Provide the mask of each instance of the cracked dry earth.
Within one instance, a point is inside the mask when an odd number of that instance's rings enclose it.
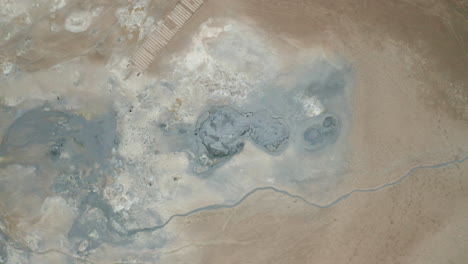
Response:
[[[328,1],[322,0],[111,0],[0,0],[0,263],[64,263],[233,263],[301,264],[306,263],[466,263],[468,259],[468,75],[467,27],[468,9],[467,1],[451,0]]]

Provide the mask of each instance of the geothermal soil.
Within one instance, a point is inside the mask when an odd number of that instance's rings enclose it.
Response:
[[[206,0],[143,72],[137,72],[133,56],[179,1],[149,0],[50,1],[0,0],[0,263],[288,263],[466,263],[468,243],[468,3],[455,0],[324,1],[318,0]]]

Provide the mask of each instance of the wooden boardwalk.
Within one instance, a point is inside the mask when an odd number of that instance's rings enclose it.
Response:
[[[149,34],[142,44],[132,56],[131,61],[134,71],[139,75],[147,69],[161,51],[172,39],[175,35],[200,7],[203,3],[203,0],[181,0],[174,8],[157,28]]]

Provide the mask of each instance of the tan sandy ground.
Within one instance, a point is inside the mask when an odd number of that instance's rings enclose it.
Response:
[[[358,0],[209,0],[152,66],[148,74],[160,73],[160,61],[169,59],[170,55],[188,42],[191,35],[201,23],[212,17],[232,17],[264,30],[284,57],[305,49],[323,49],[325,53],[338,54],[351,63],[355,72],[355,84],[353,102],[353,123],[347,173],[334,191],[337,197],[356,188],[370,188],[394,181],[416,166],[435,164],[463,157],[468,154],[468,113],[467,1],[444,0],[388,1]],[[396,186],[371,193],[356,194],[328,209],[317,209],[301,202],[269,191],[259,192],[234,209],[201,213],[171,222],[171,228],[180,230],[179,240],[170,248],[166,248],[160,263],[412,263],[467,263],[468,257],[468,162],[437,169],[421,169]],[[46,68],[71,56],[83,54],[93,42],[85,38],[78,42],[71,38],[64,38],[76,45],[66,50],[57,58],[43,61],[30,54],[24,55],[26,70]],[[117,30],[102,38],[102,51],[87,55],[89,60],[101,65],[109,56],[107,47],[115,47],[121,32]],[[104,27],[115,22],[112,17],[110,12],[104,12],[98,25]],[[134,40],[123,45],[122,50],[134,46]]]
[[[396,180],[413,167],[434,164],[466,156],[468,149],[468,97],[466,3],[459,1],[326,1],[273,0],[254,1],[209,1],[186,29],[188,31],[209,16],[235,16],[266,30],[285,52],[310,47],[320,47],[342,56],[351,62],[356,73],[353,112],[352,147],[349,153],[349,172],[336,191],[337,196],[357,188],[370,188]],[[168,252],[164,263],[445,263],[466,263],[468,242],[468,167],[467,162],[443,168],[419,170],[400,184],[374,193],[357,194],[330,209],[316,209],[293,199],[270,192],[257,193],[236,209],[202,213],[173,223],[186,232],[179,246]]]

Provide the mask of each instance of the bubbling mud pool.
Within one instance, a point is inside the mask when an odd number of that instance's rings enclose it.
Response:
[[[0,197],[7,202],[3,209],[11,215],[20,215],[21,232],[27,232],[32,243],[31,251],[59,247],[73,255],[89,257],[109,247],[136,251],[163,248],[175,239],[170,225],[165,225],[171,217],[211,204],[232,204],[253,189],[263,186],[277,186],[313,199],[328,199],[325,187],[333,186],[342,164],[350,126],[350,96],[352,88],[352,72],[348,63],[319,56],[297,61],[294,67],[284,68],[264,40],[256,36],[255,30],[232,20],[215,22],[225,26],[218,27],[207,22],[193,39],[193,44],[174,56],[166,65],[171,71],[162,76],[141,77],[137,80],[120,78],[119,68],[109,72],[101,69],[94,74],[77,60],[60,66],[59,70],[73,77],[46,81],[53,88],[69,86],[82,91],[93,87],[111,101],[108,107],[96,108],[96,100],[91,104],[76,95],[61,89],[60,101],[42,98],[34,100],[33,107],[19,105],[1,108],[0,117],[7,116],[9,125],[1,127],[3,132],[0,148]],[[4,259],[28,257],[15,250],[0,236],[0,256]],[[58,74],[55,67],[33,78]],[[52,218],[58,220],[54,228],[46,225]],[[227,50],[235,53],[225,57]],[[10,78],[22,79],[16,74]],[[29,81],[19,85],[35,84]],[[80,102],[78,107],[72,102]]]

